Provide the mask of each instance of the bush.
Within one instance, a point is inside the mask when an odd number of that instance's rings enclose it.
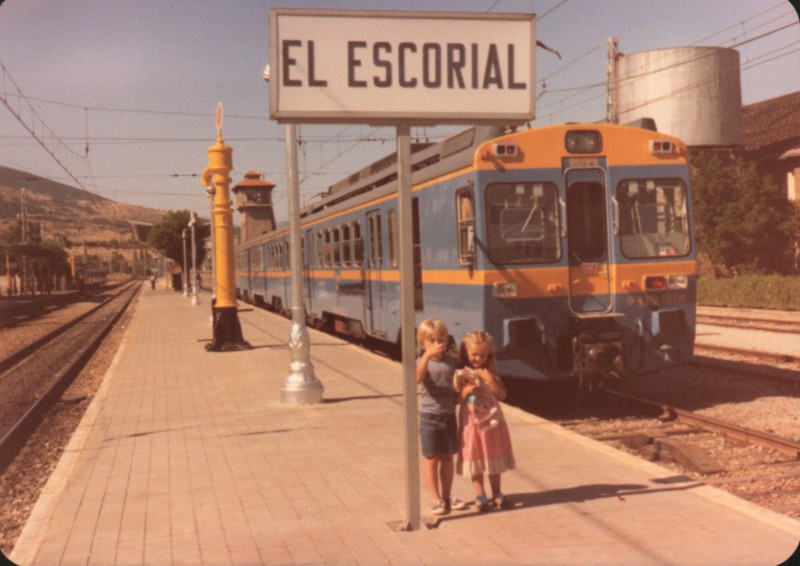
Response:
[[[744,308],[755,308],[779,310],[800,310],[800,277],[789,277],[773,275],[766,276],[747,275],[731,278],[714,278],[702,277],[698,279],[697,290],[698,304],[709,306],[720,306]]]

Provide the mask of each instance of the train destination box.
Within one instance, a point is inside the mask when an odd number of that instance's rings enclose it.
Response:
[[[272,8],[269,21],[270,117],[280,122],[307,123],[433,124],[520,123],[534,119],[535,50],[535,14],[496,13],[310,10]]]

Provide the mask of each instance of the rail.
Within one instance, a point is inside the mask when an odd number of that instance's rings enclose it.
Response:
[[[9,466],[43,418],[47,409],[59,398],[95,353],[115,324],[126,310],[139,291],[140,285],[135,283],[125,287],[113,296],[87,313],[68,323],[66,328],[48,335],[47,340],[38,340],[35,348],[24,348],[24,356],[19,352],[10,358],[19,358],[15,364],[23,360],[80,322],[86,321],[90,314],[96,314],[103,308],[113,304],[117,298],[123,303],[110,318],[100,322],[94,330],[91,340],[85,343],[79,352],[64,363],[61,367],[53,368],[55,377],[45,392],[37,398],[6,432],[0,440],[0,474]],[[8,364],[9,357],[3,363]]]
[[[773,449],[796,459],[800,459],[800,443],[771,434],[729,423],[720,420],[631,395],[611,390],[605,390],[606,394],[615,396],[644,405],[661,408],[665,415],[682,423],[705,430]]]

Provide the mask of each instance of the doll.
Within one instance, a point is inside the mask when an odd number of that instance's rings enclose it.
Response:
[[[470,416],[474,424],[479,425],[482,430],[487,430],[496,427],[500,422],[494,417],[497,412],[497,408],[491,401],[491,394],[483,380],[468,368],[455,371],[454,384],[454,389],[459,392],[466,403]]]

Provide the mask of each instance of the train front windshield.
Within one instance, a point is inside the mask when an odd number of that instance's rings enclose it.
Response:
[[[555,184],[542,182],[540,183],[497,183],[488,185],[485,192],[485,198],[487,214],[487,240],[488,254],[491,261],[497,264],[532,263],[557,261],[561,255],[558,225],[558,194]]]
[[[652,258],[670,256],[686,256],[690,251],[690,245],[687,204],[687,192],[683,183],[676,179],[638,179],[622,181],[618,186],[616,195],[621,251],[626,258]]]

